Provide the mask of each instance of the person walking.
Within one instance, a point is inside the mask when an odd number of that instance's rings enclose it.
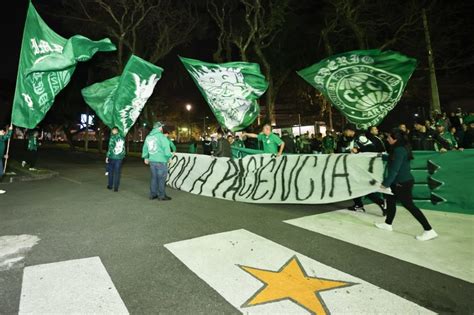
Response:
[[[117,127],[113,127],[111,131],[111,135],[109,140],[108,149],[106,157],[106,163],[108,167],[107,174],[108,172],[108,182],[107,189],[112,190],[117,193],[119,188],[120,182],[122,161],[125,156],[125,138],[119,134],[119,131]]]
[[[157,199],[163,201],[171,200],[171,197],[167,196],[165,191],[168,172],[168,161],[173,155],[170,149],[169,141],[163,133],[163,124],[160,122],[156,122],[153,127],[153,129],[146,138],[143,146],[142,155],[145,164],[149,165],[151,173],[150,196],[150,200]]]
[[[37,130],[32,130],[28,132],[27,139],[28,140],[27,145],[27,157],[26,161],[22,161],[22,168],[29,164],[29,169],[30,171],[34,171],[38,170],[35,167],[37,161],[38,155],[38,148],[40,144],[39,143],[38,138],[39,134]]]
[[[374,224],[377,228],[389,231],[393,230],[392,225],[396,212],[396,204],[398,200],[415,218],[423,227],[424,231],[421,235],[416,236],[416,240],[425,241],[436,238],[438,235],[429,223],[427,219],[418,207],[414,204],[412,194],[414,182],[414,178],[411,172],[410,162],[413,158],[413,155],[406,134],[396,128],[389,133],[387,140],[391,147],[389,151],[387,170],[387,174],[382,183],[381,189],[391,188],[393,195],[386,195],[387,205],[387,214],[385,222]]]
[[[257,138],[262,144],[264,153],[269,153],[274,154],[278,156],[282,155],[285,145],[282,139],[272,132],[272,128],[270,124],[265,124],[263,127],[262,132],[258,134],[252,133],[248,133],[244,132],[243,135],[252,138]]]
[[[10,125],[7,132],[6,133],[4,129],[0,130],[0,183],[2,179],[4,174],[3,171],[3,158],[8,159],[7,155],[4,156],[5,152],[5,142],[11,137],[13,128],[13,125]],[[4,190],[0,190],[0,194],[3,194],[7,192]]]

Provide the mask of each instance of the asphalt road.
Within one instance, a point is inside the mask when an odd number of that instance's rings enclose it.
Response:
[[[121,188],[118,194],[107,190],[103,159],[93,155],[53,151],[42,151],[37,166],[58,171],[60,176],[48,180],[2,184],[0,188],[9,191],[0,197],[0,235],[36,234],[41,240],[26,257],[25,264],[29,266],[95,256],[100,257],[130,313],[135,314],[163,313],[168,314],[230,314],[239,313],[216,292],[189,270],[162,245],[205,235],[243,228],[335,268],[355,276],[438,313],[472,314],[474,310],[473,284],[326,236],[301,229],[281,221],[348,207],[349,202],[329,205],[263,205],[239,203],[203,197],[168,189],[168,194],[174,199],[168,202],[150,201],[148,197],[149,170],[137,159],[128,159],[124,165]],[[15,268],[0,272],[0,314],[12,314],[18,312],[23,268]]]

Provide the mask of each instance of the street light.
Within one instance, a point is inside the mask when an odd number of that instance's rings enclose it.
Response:
[[[192,105],[190,104],[186,104],[185,107],[188,113],[188,122],[189,130],[188,137],[189,135],[189,140],[191,140],[191,129],[190,116],[190,112],[192,108]]]

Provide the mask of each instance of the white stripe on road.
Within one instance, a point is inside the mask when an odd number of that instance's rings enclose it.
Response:
[[[237,230],[168,244],[164,246],[170,251],[192,271],[209,285],[238,310],[247,314],[284,314],[316,312],[320,306],[320,313],[347,314],[387,313],[408,314],[431,314],[429,310],[360,279],[321,263],[246,230]],[[325,282],[329,283],[325,290]],[[319,286],[320,290],[313,289]]]
[[[59,176],[59,178],[63,179],[70,182],[77,184],[82,184],[82,182],[66,177],[62,176]]]
[[[433,211],[423,211],[433,227],[440,236],[436,239],[425,242],[417,241],[414,236],[422,233],[423,229],[408,211],[402,207],[398,207],[393,226],[394,231],[390,232],[374,228],[374,222],[383,222],[384,220],[380,215],[380,209],[375,205],[365,206],[367,213],[356,212],[345,210],[341,210],[284,221],[289,224],[328,236],[387,255],[467,281],[474,282],[474,269],[472,263],[474,255],[474,235],[471,230],[474,225],[474,216],[462,214]]]
[[[19,312],[21,314],[87,314],[128,314],[127,309],[99,257],[87,258],[26,267],[24,270]]]

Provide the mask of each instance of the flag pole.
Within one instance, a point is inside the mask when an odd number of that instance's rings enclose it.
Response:
[[[12,130],[12,134],[8,139],[7,143],[5,163],[3,169],[3,173],[4,175],[6,173],[7,163],[8,165],[9,153],[11,139],[13,135],[13,128]],[[10,129],[10,126],[14,126],[11,124],[9,126]],[[4,158],[2,157],[0,157],[0,158]],[[8,131],[7,132],[8,134]]]

